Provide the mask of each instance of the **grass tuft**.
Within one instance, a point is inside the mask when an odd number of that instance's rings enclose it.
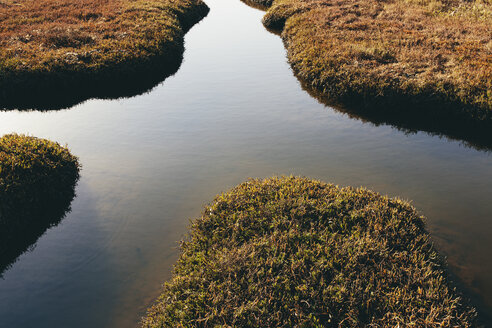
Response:
[[[464,303],[447,281],[444,263],[429,240],[422,217],[406,202],[385,197],[365,189],[343,188],[317,181],[295,177],[276,177],[263,180],[250,180],[219,196],[205,208],[202,216],[193,222],[189,238],[181,244],[182,253],[175,267],[173,279],[166,283],[163,292],[141,323],[143,327],[447,327],[473,327],[475,320],[475,311]]]
[[[16,134],[11,134],[0,137],[0,274],[21,254],[33,244],[46,229],[58,223],[69,209],[74,195],[74,189],[79,177],[80,168],[77,157],[71,155],[68,149],[48,140]]]
[[[0,106],[9,106],[14,107],[26,99],[32,99],[31,103],[35,104],[37,99],[51,98],[51,102],[66,93],[76,96],[84,93],[83,97],[100,96],[100,89],[109,90],[112,83],[120,85],[132,82],[136,77],[151,76],[156,70],[166,75],[171,68],[179,66],[183,50],[183,37],[187,30],[206,15],[210,9],[200,0],[1,0],[0,12]]]

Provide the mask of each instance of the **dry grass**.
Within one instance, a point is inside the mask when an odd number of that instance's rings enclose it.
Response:
[[[127,58],[153,55],[159,52],[161,44],[172,41],[180,36],[181,30],[179,15],[197,3],[190,1],[155,0],[136,1],[111,0],[2,0],[0,8],[0,32],[1,62],[5,69],[46,69],[53,65],[67,64],[88,67],[102,65],[112,62],[123,61]]]
[[[217,197],[204,211],[202,217],[193,222],[189,240],[182,243],[182,253],[176,266],[173,279],[166,284],[162,294],[143,321],[143,327],[355,327],[475,327],[474,310],[466,305],[450,286],[445,274],[443,262],[430,242],[421,217],[407,202],[388,198],[364,189],[343,188],[303,178],[285,177],[248,181]]]
[[[450,113],[452,109],[465,113],[464,117],[472,117],[479,120],[492,119],[492,7],[489,0],[384,0],[275,0],[264,17],[264,24],[268,27],[282,30],[282,36],[288,50],[288,58],[298,76],[335,101],[343,103],[358,102],[381,105],[397,105],[394,109],[410,104],[437,106]],[[258,0],[259,3],[268,5],[268,1]]]
[[[23,83],[33,77],[40,79],[48,75],[53,79],[67,77],[68,81],[78,73],[84,73],[92,78],[117,71],[127,71],[138,70],[140,64],[151,60],[155,57],[180,57],[182,48],[183,36],[188,28],[206,15],[208,8],[201,0],[18,0],[0,0],[0,87],[8,87],[10,83],[18,83],[21,88]],[[3,97],[8,98],[8,94],[3,90]]]

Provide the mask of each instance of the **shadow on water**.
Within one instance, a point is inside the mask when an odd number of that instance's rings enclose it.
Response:
[[[181,64],[184,47],[182,46],[173,54],[154,58],[150,60],[133,63],[125,68],[111,69],[97,73],[97,79],[92,73],[76,72],[58,72],[56,76],[30,75],[20,79],[15,85],[11,85],[8,90],[4,90],[4,96],[0,96],[0,110],[4,111],[13,110],[32,110],[45,111],[65,109],[76,105],[91,98],[108,99],[126,98],[136,96],[150,91],[162,81],[177,72]]]
[[[303,89],[322,104],[350,117],[376,126],[383,125],[389,125],[406,134],[416,133],[420,131],[433,135],[461,142],[465,146],[481,151],[492,152],[492,124],[490,120],[482,122],[457,115],[443,118],[443,107],[433,108],[429,106],[414,107],[403,105],[396,109],[390,106],[365,105],[356,101],[347,102],[343,105],[335,104],[324,95],[315,89],[307,82],[297,77]],[[492,308],[488,305],[480,291],[480,287],[468,282],[462,278],[467,275],[459,269],[456,263],[448,263],[449,270],[446,271],[451,284],[465,300],[478,310],[478,327],[488,327],[492,322]]]
[[[110,67],[87,71],[74,71],[69,67],[50,73],[19,73],[7,83],[0,85],[0,111],[19,110],[30,110],[45,111],[65,109],[76,105],[86,100],[94,98],[105,99],[129,98],[149,92],[167,78],[177,72],[183,60],[184,46],[184,39],[176,42],[170,42],[163,46],[164,52],[150,58],[134,59],[118,63]],[[183,36],[197,23],[203,19],[209,12],[209,8],[204,4],[188,17],[182,19]]]
[[[461,271],[453,264],[455,263],[450,263],[445,257],[443,261],[447,264],[448,270],[446,270],[447,277],[452,287],[456,288],[456,292],[467,302],[477,310],[477,328],[482,328],[489,327],[492,322],[492,308],[487,303],[484,299],[483,295],[481,295],[479,287],[469,283],[465,281],[465,279],[459,275],[457,271]],[[460,272],[461,276],[464,272]]]
[[[422,131],[434,136],[442,137],[461,142],[464,146],[487,152],[492,151],[492,111],[474,108],[463,108],[463,104],[447,104],[435,99],[430,95],[427,101],[420,99],[416,100],[411,98],[406,99],[401,95],[393,99],[374,99],[369,103],[361,97],[354,96],[339,102],[334,101],[312,86],[310,82],[303,79],[293,72],[300,83],[303,90],[322,104],[348,116],[376,126],[383,125],[389,125],[406,134],[412,134]],[[283,24],[279,26],[265,26],[266,30],[275,35],[282,37]],[[264,6],[250,0],[240,0],[246,5],[264,11],[268,10],[268,6]]]
[[[376,126],[383,125],[389,125],[405,134],[412,134],[422,131],[434,136],[460,142],[465,146],[481,151],[492,152],[492,122],[488,120],[482,122],[467,118],[465,113],[461,118],[459,115],[443,117],[443,108],[427,106],[415,107],[411,105],[402,105],[398,108],[382,105],[365,105],[355,100],[342,105],[334,103],[324,95],[315,89],[307,82],[297,77],[303,89],[322,104],[350,117]],[[458,293],[478,311],[477,322],[478,327],[488,327],[492,322],[492,309],[481,294],[480,287],[463,279],[466,274],[466,270],[460,269],[458,263],[448,263],[447,274],[452,286],[457,288]]]
[[[431,102],[427,104],[416,104],[411,101],[388,104],[376,102],[369,104],[355,98],[347,101],[342,104],[336,103],[315,89],[307,82],[297,77],[303,89],[322,104],[348,116],[377,126],[382,125],[389,125],[407,134],[412,134],[422,131],[432,135],[462,142],[464,146],[487,152],[492,151],[492,120],[489,114],[485,114],[486,119],[476,119],[470,116],[465,110],[461,110],[456,106],[452,109],[453,105],[445,106]]]
[[[75,187],[79,177],[77,173],[72,183],[64,186],[62,191],[55,196],[43,193],[40,189],[36,195],[30,195],[36,200],[31,202],[25,199],[26,194],[21,196],[9,194],[5,194],[0,195],[0,207],[2,211],[0,214],[0,278],[12,264],[16,262],[17,258],[25,252],[32,249],[39,238],[50,228],[59,224],[71,210],[71,203],[75,196]]]
[[[377,126],[382,125],[388,125],[406,134],[414,134],[421,131],[433,136],[459,142],[465,146],[476,150],[490,153],[492,149],[492,113],[481,113],[483,120],[473,118],[465,111],[468,109],[459,109],[461,105],[445,105],[430,101],[426,104],[418,104],[412,100],[389,104],[376,101],[370,104],[356,98],[346,100],[343,104],[335,102],[312,86],[310,82],[302,79],[292,70],[294,75],[300,83],[302,89],[321,104],[349,117]],[[450,263],[447,259],[443,258],[448,268],[446,273],[451,285],[463,299],[477,309],[477,327],[481,328],[490,326],[492,322],[492,309],[480,292],[480,287],[464,278],[470,274],[467,270],[456,263]],[[269,8],[248,0],[241,0],[245,5],[265,11]],[[281,38],[282,28],[264,27],[269,32]]]

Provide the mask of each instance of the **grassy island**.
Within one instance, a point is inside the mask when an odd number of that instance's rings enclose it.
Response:
[[[364,189],[344,188],[303,178],[283,177],[260,180],[250,180],[219,196],[204,210],[202,217],[193,222],[189,239],[182,243],[182,253],[175,267],[173,279],[165,284],[164,291],[142,322],[144,327],[474,327],[475,311],[466,305],[450,286],[445,273],[444,263],[430,242],[422,218],[411,205],[401,200],[388,198]]]
[[[0,0],[0,107],[37,105],[45,101],[55,107],[54,102],[69,103],[89,97],[108,97],[128,95],[144,91],[176,70],[181,62],[183,49],[183,38],[186,31],[208,13],[208,7],[200,0]]]
[[[75,185],[79,177],[79,166],[77,157],[71,155],[68,149],[50,141],[21,135],[12,134],[0,137],[0,274],[41,235],[51,226],[58,223],[69,209],[73,198]]]
[[[304,82],[325,95],[336,105],[364,107],[359,111],[383,111],[390,112],[407,111],[436,120],[450,119],[479,122],[488,121],[487,129],[492,127],[492,25],[492,3],[488,0],[339,0],[335,1],[323,0],[247,0],[267,7],[267,12],[263,20],[264,26],[280,32],[288,52],[288,58],[297,76]]]

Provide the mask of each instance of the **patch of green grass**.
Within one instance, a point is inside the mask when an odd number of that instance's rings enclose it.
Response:
[[[0,137],[0,274],[13,261],[42,235],[47,228],[58,223],[69,209],[72,200],[74,196],[74,189],[79,176],[79,165],[77,157],[71,155],[68,149],[48,140],[13,134]]]
[[[492,122],[492,25],[492,6],[490,0],[390,0],[386,1],[370,0],[341,0],[337,1],[319,0],[277,0],[271,1],[255,0],[257,4],[270,5],[263,20],[265,26],[280,31],[288,52],[288,59],[298,77],[326,95],[335,103],[351,105],[356,104],[376,110],[385,107],[392,111],[404,110],[411,111],[422,107],[434,111],[439,110],[442,116],[456,116],[457,120],[467,119]]]
[[[365,189],[343,188],[317,181],[295,177],[276,177],[263,180],[250,180],[219,196],[205,208],[202,216],[193,222],[189,238],[181,244],[182,253],[175,267],[173,279],[166,283],[162,294],[143,320],[142,327],[150,327],[473,327],[475,320],[475,311],[466,305],[450,286],[446,278],[444,263],[434,248],[424,227],[423,219],[408,202],[386,197]]]

